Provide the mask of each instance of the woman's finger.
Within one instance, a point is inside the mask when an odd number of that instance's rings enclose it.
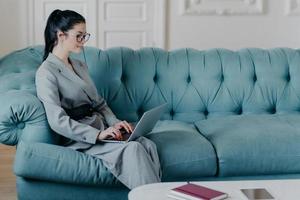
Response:
[[[129,131],[128,127],[126,123],[126,121],[122,121],[122,126],[126,131],[127,133]]]
[[[123,140],[122,134],[119,134],[118,137],[119,140]]]
[[[129,128],[127,128],[125,123],[124,122],[123,120],[121,123],[120,121],[120,126],[119,130],[123,129],[121,128],[125,129],[126,132],[130,131],[127,129]]]
[[[106,139],[115,139],[115,134],[112,132],[108,132],[106,136]]]
[[[121,124],[119,123],[117,124],[116,124],[115,128],[120,129],[121,128]]]
[[[126,121],[123,122],[125,123],[127,128],[129,131],[127,131],[131,133],[133,130],[132,126]]]
[[[123,121],[122,126],[126,131],[128,133],[132,132],[131,131],[130,127],[129,127],[127,122],[125,121]]]
[[[116,134],[121,134],[120,130],[119,129],[113,128],[113,132]]]
[[[122,137],[121,133],[113,132],[112,132],[114,135],[114,139],[119,140],[123,139],[122,138]]]

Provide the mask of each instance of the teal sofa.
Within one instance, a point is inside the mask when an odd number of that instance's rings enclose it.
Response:
[[[156,143],[161,163],[164,181],[213,180],[265,179],[300,178],[300,50],[281,48],[264,50],[251,48],[234,51],[223,49],[198,50],[192,49],[179,49],[170,52],[155,48],[147,48],[136,50],[125,48],[115,48],[103,50],[86,46],[83,52],[72,56],[87,63],[90,74],[97,87],[98,91],[106,100],[118,118],[136,122],[144,111],[168,101],[168,108],[151,133],[146,136]],[[17,149],[14,165],[14,171],[17,178],[17,191],[19,200],[68,199],[75,199],[125,200],[129,191],[106,169],[100,160],[62,146],[62,138],[49,128],[43,106],[36,96],[34,77],[37,69],[42,62],[43,46],[35,46],[13,52],[1,58],[0,63],[0,142],[9,145],[16,145]]]

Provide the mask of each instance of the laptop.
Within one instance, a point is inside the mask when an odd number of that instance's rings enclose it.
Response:
[[[131,141],[133,141],[142,136],[147,134],[152,131],[152,130],[157,122],[160,118],[162,114],[165,110],[167,106],[167,103],[166,103],[159,106],[153,108],[147,111],[143,114],[141,118],[136,125],[132,133],[128,133],[126,132],[122,133],[123,140],[109,139],[101,140],[101,142],[120,143],[125,143]]]

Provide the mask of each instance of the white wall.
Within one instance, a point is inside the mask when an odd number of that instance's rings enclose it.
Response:
[[[54,9],[59,9],[63,10],[68,9],[74,10],[80,13],[86,18],[87,26],[87,30],[92,36],[86,45],[95,46],[99,48],[109,48],[115,46],[124,46],[135,49],[152,46],[165,48],[165,4],[166,0],[58,0],[0,0],[0,16],[4,32],[0,38],[0,42],[2,46],[0,49],[0,56],[10,51],[31,45],[35,45],[44,44],[43,34],[47,18]]]
[[[167,0],[166,19],[167,17],[166,38],[166,49],[175,49],[185,47],[190,47],[198,49],[204,49],[220,47],[222,48],[237,49],[247,47],[258,47],[262,48],[283,47],[300,48],[300,4],[298,0],[200,0]],[[28,9],[24,3],[25,0],[0,0],[0,21],[1,25],[0,50],[0,56],[16,49],[20,49],[28,45],[32,45],[26,34],[26,29],[28,25],[24,20],[24,15]],[[220,8],[236,8],[236,5],[244,5],[251,8],[256,2],[264,2],[264,13],[260,14],[221,15]],[[180,9],[182,2],[187,2],[193,8],[190,4],[194,4],[204,9],[217,7],[219,10],[214,13],[210,11],[207,15],[200,13],[202,15],[180,15]],[[291,11],[296,15],[287,15],[287,6],[291,4]],[[234,12],[241,12],[240,7]],[[135,2],[141,0],[131,0]],[[157,32],[162,30],[153,30]]]
[[[22,40],[23,40],[21,35],[25,33],[21,31],[21,27],[19,13],[20,13],[19,6],[19,1],[21,0],[0,0],[0,22],[1,26],[0,33],[0,57],[15,49],[19,49],[19,48],[23,47]]]
[[[190,47],[198,49],[203,49],[219,47],[233,49],[237,49],[245,47],[259,47],[264,48],[283,47],[300,48],[300,16],[292,16],[286,15],[287,7],[291,1],[292,3],[292,11],[298,12],[299,3],[294,0],[266,0],[264,7],[265,10],[263,14],[243,15],[185,15],[183,16],[179,14],[179,5],[181,0],[169,0],[169,13],[168,18],[169,24],[167,45],[169,49],[174,49],[182,47]],[[218,2],[219,5],[224,5],[224,8],[230,1],[234,2],[234,0],[214,0],[214,2]],[[203,7],[208,7],[211,0],[202,0]],[[241,2],[241,0],[236,0],[235,2]]]

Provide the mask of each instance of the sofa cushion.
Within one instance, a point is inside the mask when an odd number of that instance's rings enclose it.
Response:
[[[193,124],[188,124],[183,122],[175,121],[169,121],[160,121],[153,130],[147,137],[156,143],[159,155],[162,168],[163,179],[164,181],[196,179],[202,177],[215,175],[217,167],[216,162],[216,158],[214,150],[211,144],[201,135],[197,131]]]
[[[17,148],[16,157],[14,164],[14,173],[18,176],[26,178],[46,181],[55,182],[85,185],[95,185],[99,186],[103,185],[110,186],[120,186],[121,184],[110,172],[103,164],[101,160],[80,152],[61,146],[43,143],[33,143],[25,142],[21,140],[18,144]]]
[[[219,176],[252,175],[275,174],[291,174],[300,172],[300,114],[261,115],[251,115],[233,116],[222,118],[217,118],[199,121],[195,123],[198,129],[213,145],[216,151],[219,161]]]

